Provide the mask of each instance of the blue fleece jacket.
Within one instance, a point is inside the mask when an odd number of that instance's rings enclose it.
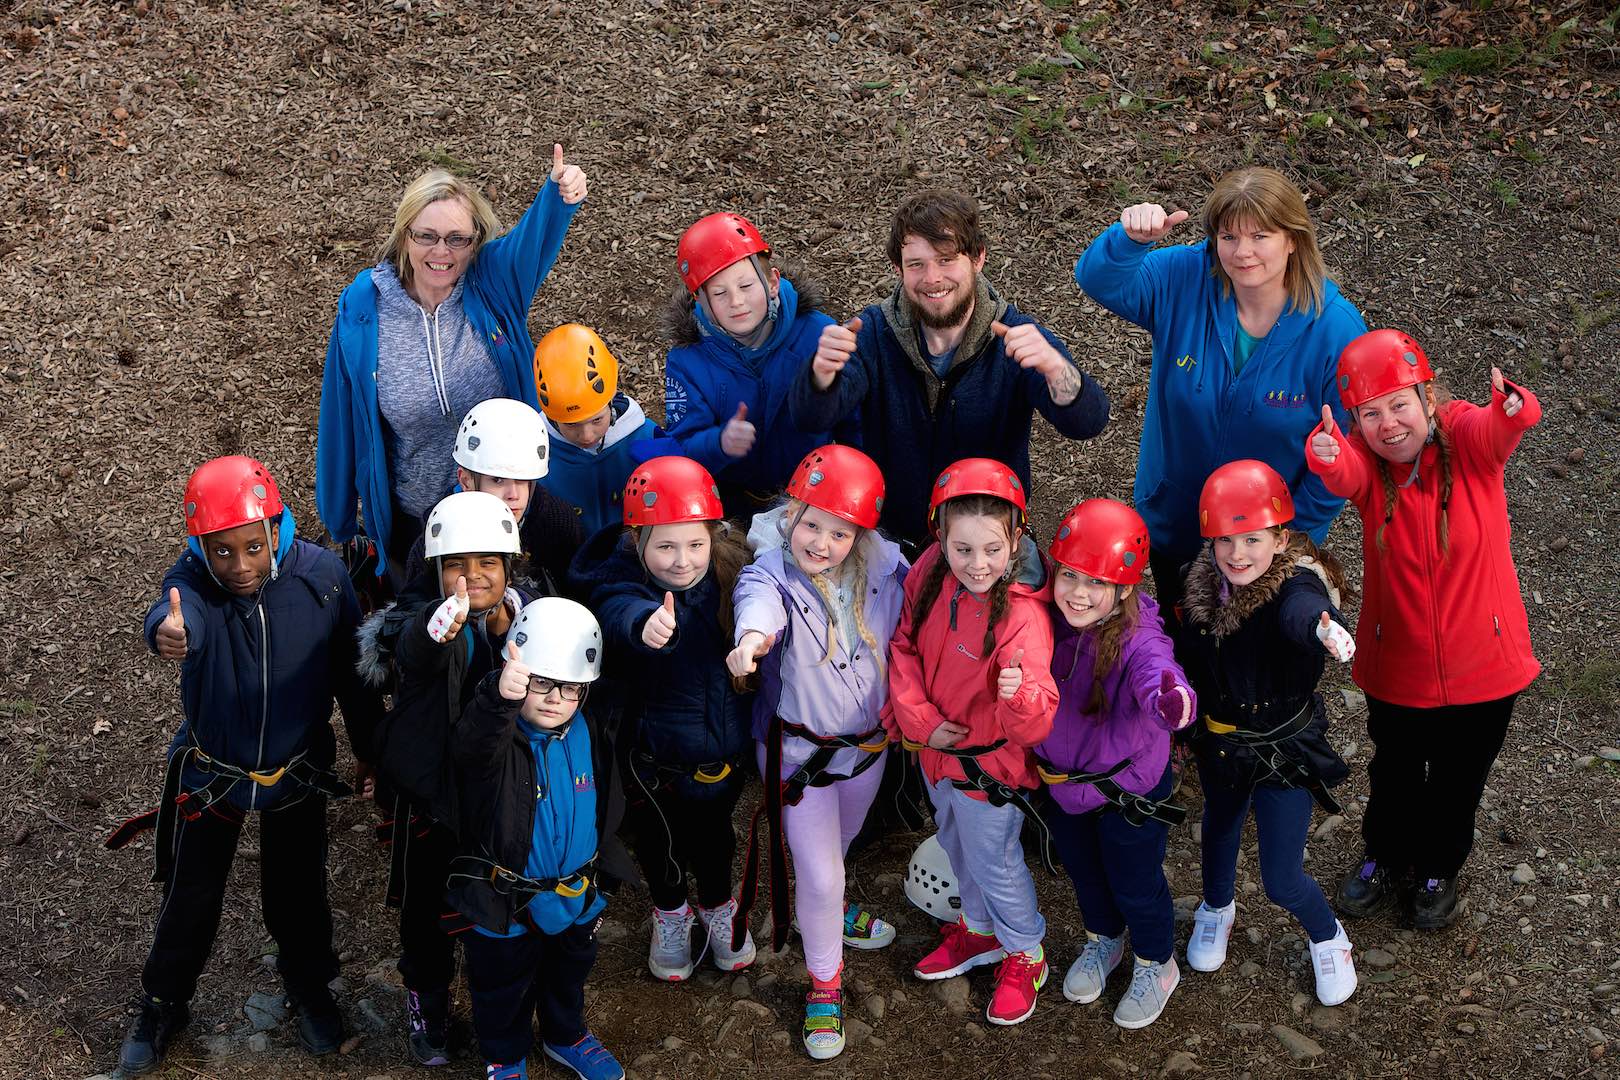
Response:
[[[355,668],[359,607],[342,561],[332,552],[296,538],[290,512],[282,518],[276,577],[266,580],[254,596],[231,594],[215,581],[199,549],[186,551],[164,576],[158,597],[146,614],[143,635],[155,653],[155,631],[169,612],[169,588],[178,588],[189,647],[180,674],[183,720],[168,750],[169,756],[193,743],[211,758],[246,769],[270,773],[303,753],[316,768],[330,768],[336,756],[330,720],[334,698],[341,704],[352,747],[361,759],[370,760],[372,733],[381,714],[381,694],[363,684]],[[265,810],[304,796],[304,788],[288,778],[268,787],[240,781],[230,790],[230,801],[243,810]],[[187,790],[201,789],[213,777],[191,765],[182,778]]]
[[[858,426],[852,417],[835,431],[800,432],[788,417],[788,393],[794,381],[814,356],[822,329],[834,321],[819,310],[800,311],[798,293],[785,277],[780,283],[780,312],[770,337],[758,348],[750,349],[713,325],[699,304],[692,311],[702,339],[670,350],[665,370],[665,425],[682,453],[703,465],[721,484],[767,494],[783,488],[802,459],[809,451],[834,440],[858,446]],[[719,444],[724,425],[735,415],[739,404],[744,404],[757,433],[755,445],[741,458],[728,457]]]
[[[377,292],[369,266],[342,292],[326,355],[317,435],[316,498],[320,518],[334,539],[343,543],[358,533],[357,504],[364,507],[366,529],[378,548],[377,576],[384,576],[392,521],[391,484],[376,383],[378,361]],[[483,340],[505,386],[506,395],[537,406],[533,367],[533,345],[526,320],[536,292],[557,258],[570,223],[580,204],[565,204],[556,185],[548,180],[529,209],[510,231],[484,244],[464,275],[463,303],[468,322]]]
[[[826,392],[815,389],[809,363],[804,364],[790,392],[791,416],[803,431],[827,430],[860,409],[863,448],[882,469],[887,487],[879,525],[889,535],[925,546],[929,541],[926,519],[932,483],[945,466],[964,457],[988,457],[1008,464],[1030,490],[1029,444],[1033,414],[1038,410],[1065,438],[1084,439],[1100,434],[1108,419],[1108,399],[1098,383],[1082,374],[1082,390],[1068,406],[1054,405],[1044,377],[1006,357],[1001,339],[989,331],[992,316],[1010,327],[1035,321],[1001,298],[980,278],[984,291],[950,368],[942,379],[926,366],[910,312],[898,287],[887,301],[863,309],[855,353]],[[1042,327],[1043,336],[1066,358],[1070,356],[1064,344]]]
[[[1287,481],[1295,499],[1295,523],[1320,544],[1343,505],[1307,468],[1302,446],[1321,418],[1322,404],[1330,404],[1342,429],[1349,427],[1334,381],[1339,355],[1346,344],[1367,329],[1362,317],[1331,280],[1325,282],[1322,314],[1288,308],[1236,376],[1230,358],[1237,326],[1236,301],[1214,278],[1208,241],[1159,249],[1132,241],[1117,222],[1102,233],[1080,257],[1074,272],[1081,289],[1105,308],[1151,332],[1153,345],[1148,395],[1133,498],[1149,529],[1154,550],[1188,560],[1200,549],[1197,500],[1209,472],[1228,462],[1251,457],[1267,462]]]
[[[601,448],[588,450],[576,446],[564,438],[553,421],[546,419],[550,439],[550,462],[547,475],[539,482],[544,489],[567,504],[579,515],[583,536],[589,538],[607,526],[622,524],[622,500],[624,486],[630,475],[643,459],[635,449],[640,444],[659,439],[663,433],[636,401],[619,392],[611,401],[613,419]]]

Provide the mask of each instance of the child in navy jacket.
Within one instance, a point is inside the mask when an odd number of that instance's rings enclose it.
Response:
[[[585,1025],[583,986],[597,952],[596,933],[605,904],[593,881],[597,848],[597,799],[590,730],[581,712],[586,693],[600,673],[603,640],[596,619],[580,604],[561,598],[539,598],[525,607],[508,634],[503,667],[482,681],[455,729],[453,740],[461,852],[450,869],[450,899],[471,930],[463,935],[474,1022],[490,1080],[524,1080],[534,1018],[538,1017],[545,1055],[586,1080],[620,1080],[624,1070]]]
[[[152,946],[143,970],[140,1008],[121,1049],[119,1068],[128,1077],[157,1069],[169,1042],[189,1021],[189,1002],[211,951],[225,900],[226,883],[245,814],[259,812],[261,893],[266,927],[279,946],[277,967],[299,1015],[299,1038],[312,1054],[334,1053],[343,1039],[340,1013],[327,985],[338,973],[326,888],[326,800],[352,793],[332,772],[336,749],[330,719],[334,696],[341,704],[356,757],[366,758],[381,699],[363,686],[354,670],[354,634],[360,611],[343,564],[335,554],[300,540],[268,469],[249,457],[224,457],[201,465],[187,484],[183,506],[189,549],[163,577],[163,594],[145,616],[145,639],[160,657],[181,661],[182,723],[170,747],[163,800],[158,809],[126,824],[108,842],[116,848],[155,823],[158,875],[165,887]]]
[[[821,289],[797,271],[792,280],[772,264],[771,250],[753,224],[736,213],[715,213],[698,220],[681,236],[676,255],[682,284],[672,295],[664,317],[664,330],[672,345],[665,366],[665,424],[681,453],[703,464],[720,483],[722,500],[732,514],[743,518],[766,509],[807,453],[828,441],[859,445],[858,413],[848,416],[830,432],[799,432],[788,415],[788,395],[793,382],[814,355],[821,330],[834,321],[818,309]]]

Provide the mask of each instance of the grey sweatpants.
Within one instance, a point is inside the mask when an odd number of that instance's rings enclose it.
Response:
[[[959,882],[963,920],[969,929],[983,933],[994,932],[1003,948],[1009,952],[1030,951],[1042,943],[1046,923],[1039,911],[1032,876],[1025,861],[1021,842],[1022,814],[1014,804],[996,807],[955,788],[949,779],[943,777],[929,788],[938,834]]]

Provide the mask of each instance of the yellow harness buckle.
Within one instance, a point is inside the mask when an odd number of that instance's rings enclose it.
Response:
[[[916,742],[908,738],[902,737],[901,744],[904,750],[912,752],[918,752],[927,748],[925,743]]]
[[[889,742],[886,733],[876,741],[871,743],[858,744],[856,749],[866,753],[877,753],[882,751],[888,746]]]
[[[577,886],[570,886],[560,881],[555,887],[555,892],[564,897],[571,898],[580,896],[589,888],[590,880],[586,875],[580,874]]]
[[[1230,734],[1238,730],[1236,725],[1227,724],[1216,720],[1212,717],[1206,714],[1203,719],[1204,724],[1207,729],[1213,733],[1223,735]]]
[[[1061,785],[1067,783],[1070,774],[1052,772],[1037,764],[1037,773],[1044,782],[1049,785]]]
[[[261,786],[268,787],[273,786],[281,780],[287,770],[287,766],[283,766],[271,773],[255,772],[247,772],[248,777]]]
[[[732,768],[729,763],[722,763],[720,771],[716,774],[705,771],[705,767],[699,767],[693,774],[693,778],[699,782],[709,784],[721,782],[731,774]]]

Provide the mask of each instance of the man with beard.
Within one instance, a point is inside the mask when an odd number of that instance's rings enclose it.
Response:
[[[888,493],[879,525],[915,557],[928,542],[927,511],[931,482],[948,463],[967,457],[988,457],[1008,464],[1028,489],[1030,474],[1029,439],[1033,412],[1038,411],[1065,437],[1082,440],[1099,434],[1108,420],[1108,401],[1101,387],[1077,368],[1062,342],[999,295],[981,273],[987,254],[976,203],[960,193],[933,189],[908,197],[894,214],[887,252],[899,280],[891,295],[846,324],[823,329],[814,358],[795,383],[789,397],[792,420],[803,431],[826,431],[859,411],[864,449],[883,469]]]

